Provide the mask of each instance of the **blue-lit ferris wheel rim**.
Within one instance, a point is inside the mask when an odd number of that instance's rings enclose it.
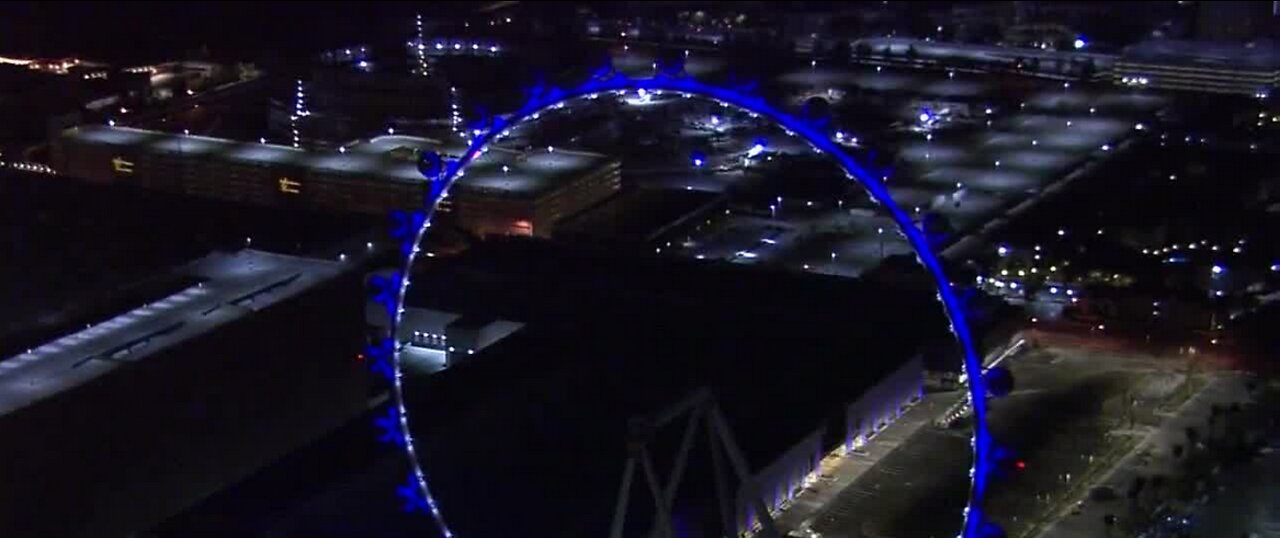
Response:
[[[594,98],[606,93],[644,90],[657,93],[670,92],[703,98],[769,118],[790,135],[803,137],[815,150],[835,158],[850,179],[855,180],[867,191],[872,200],[886,209],[934,280],[951,327],[964,352],[964,362],[975,425],[971,441],[974,451],[970,493],[960,536],[964,538],[984,538],[998,533],[998,528],[983,518],[981,507],[996,456],[986,419],[985,389],[981,359],[977,353],[960,302],[922,231],[916,228],[909,215],[894,202],[883,182],[855,161],[820,127],[768,105],[763,99],[749,93],[705,84],[684,76],[660,73],[650,78],[631,78],[607,68],[575,88],[538,87],[531,91],[527,102],[508,118],[494,117],[478,128],[462,158],[437,164],[438,178],[429,181],[423,212],[400,220],[400,229],[392,235],[400,242],[404,260],[401,271],[383,282],[384,290],[377,299],[389,311],[390,335],[370,348],[375,370],[380,370],[392,381],[394,405],[387,416],[378,420],[386,440],[402,445],[413,468],[408,482],[397,491],[410,507],[430,514],[443,537],[454,537],[430,489],[410,432],[404,398],[399,348],[394,341],[402,316],[405,295],[410,284],[408,276],[438,204],[469,163],[481,155],[489,144],[509,134],[512,128],[575,99]]]

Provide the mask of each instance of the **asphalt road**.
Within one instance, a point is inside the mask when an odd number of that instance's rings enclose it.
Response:
[[[1135,477],[1159,474],[1172,475],[1178,463],[1166,456],[1171,445],[1185,441],[1183,432],[1188,426],[1202,427],[1212,405],[1237,399],[1245,393],[1243,377],[1233,374],[1224,374],[1217,377],[1179,407],[1176,412],[1164,417],[1158,429],[1149,433],[1139,445],[1098,481],[1097,485],[1109,485],[1117,491],[1126,491]],[[1105,503],[1085,502],[1078,514],[1064,513],[1040,534],[1040,538],[1092,538],[1105,535],[1104,515],[1122,512],[1124,501],[1111,501]],[[1206,536],[1227,538],[1233,535],[1210,534]],[[1156,454],[1153,458],[1140,457],[1145,452]]]

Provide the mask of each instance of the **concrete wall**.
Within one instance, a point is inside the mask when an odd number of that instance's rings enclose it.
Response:
[[[846,410],[846,431],[844,446],[846,450],[852,450],[861,446],[876,432],[898,417],[906,405],[919,399],[923,395],[924,377],[922,357],[916,356],[904,364],[848,406]]]
[[[759,497],[770,510],[779,508],[787,501],[793,498],[803,486],[806,476],[817,471],[823,452],[823,442],[826,432],[826,427],[819,427],[790,448],[772,463],[754,475]],[[736,510],[736,522],[738,534],[752,529],[757,522],[757,511],[748,490],[740,486],[737,497]]]

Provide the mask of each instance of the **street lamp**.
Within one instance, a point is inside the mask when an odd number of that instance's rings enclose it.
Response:
[[[877,230],[879,241],[880,257],[882,260],[885,256],[884,236],[883,238],[884,228],[882,227],[878,227]]]

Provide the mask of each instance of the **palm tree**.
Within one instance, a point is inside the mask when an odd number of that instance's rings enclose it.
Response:
[[[1216,444],[1220,437],[1218,426],[1224,422],[1221,418],[1223,411],[1222,407],[1216,403],[1211,406],[1211,412],[1208,418],[1209,434],[1209,440],[1211,444]]]
[[[1167,484],[1168,480],[1166,476],[1159,473],[1151,478],[1152,504],[1153,508],[1161,505],[1164,501],[1167,495]]]

